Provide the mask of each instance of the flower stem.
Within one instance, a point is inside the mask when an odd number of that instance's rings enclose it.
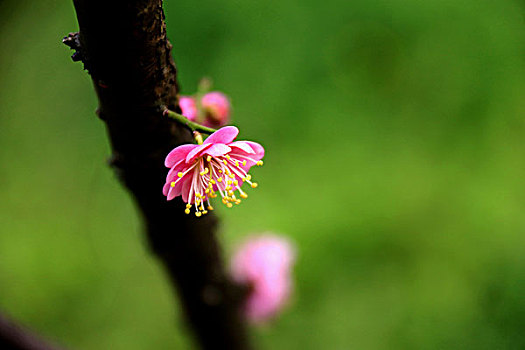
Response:
[[[193,131],[199,131],[208,134],[214,133],[214,132],[218,130],[212,128],[206,127],[197,123],[193,122],[189,120],[184,116],[173,111],[167,109],[164,111],[164,115],[174,119],[179,122],[191,129]]]

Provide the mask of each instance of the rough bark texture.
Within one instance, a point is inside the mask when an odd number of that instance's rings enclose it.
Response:
[[[98,115],[105,121],[113,152],[111,164],[124,184],[133,195],[143,216],[150,245],[167,269],[170,278],[178,290],[185,313],[203,349],[249,349],[246,326],[241,319],[239,307],[243,297],[243,288],[234,284],[225,272],[216,235],[217,218],[212,214],[200,218],[184,214],[184,203],[179,199],[168,202],[162,194],[162,188],[167,171],[163,164],[165,155],[177,145],[193,141],[189,130],[162,115],[164,108],[178,111],[176,69],[171,56],[171,45],[167,39],[161,0],[74,0],[80,31],[63,39],[65,43],[76,50],[73,59],[83,61],[92,78],[99,101]]]
[[[0,349],[7,350],[60,350],[60,348],[44,341],[39,337],[34,335],[28,330],[18,325],[1,315],[0,316]]]

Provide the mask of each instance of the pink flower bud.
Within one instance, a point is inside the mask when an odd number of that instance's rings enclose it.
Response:
[[[218,127],[226,125],[229,121],[230,113],[230,109],[231,109],[229,100],[226,95],[220,92],[211,92],[204,95],[201,100],[201,104],[203,108],[206,112],[206,119],[203,125],[214,127]]]
[[[191,121],[195,121],[197,117],[198,113],[197,107],[194,98],[186,96],[181,96],[179,100],[179,105],[182,111],[182,115],[183,115]]]
[[[293,246],[286,238],[270,234],[265,234],[260,236],[252,237],[239,247],[232,260],[231,268],[233,277],[237,282],[250,284],[252,289],[246,301],[244,312],[248,319],[256,323],[260,323],[269,320],[278,314],[289,299],[293,284],[291,276],[291,272],[295,259],[295,252]]]

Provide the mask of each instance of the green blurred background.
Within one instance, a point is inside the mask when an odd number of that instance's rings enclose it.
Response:
[[[306,1],[172,0],[165,3],[169,35],[183,93],[193,93],[201,76],[212,76],[216,87],[230,94],[241,136],[261,142],[266,148],[265,166],[252,172],[260,185],[242,205],[230,211],[222,210],[222,239],[228,253],[249,233],[273,231],[291,236],[299,247],[295,296],[292,304],[274,324],[253,330],[260,349],[525,349],[525,2],[506,0],[425,1],[405,0]],[[148,252],[134,205],[105,163],[110,152],[103,124],[94,114],[97,103],[89,77],[79,63],[73,63],[60,38],[78,28],[71,1],[4,1],[0,3],[0,310],[72,349],[186,349],[192,344],[160,265]]]

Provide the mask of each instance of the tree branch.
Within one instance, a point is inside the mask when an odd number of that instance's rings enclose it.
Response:
[[[164,158],[171,149],[180,144],[193,141],[189,130],[163,114],[166,108],[180,113],[177,101],[176,69],[171,56],[171,45],[167,39],[161,0],[74,0],[80,29],[79,34],[72,34],[63,41],[78,52],[72,59],[81,59],[91,75],[99,101],[98,114],[106,123],[113,153],[111,163],[123,183],[133,195],[144,219],[150,245],[165,266],[171,280],[179,292],[185,313],[195,332],[202,349],[250,349],[246,326],[241,318],[240,306],[245,294],[244,288],[233,283],[225,270],[216,236],[217,219],[213,214],[200,218],[184,214],[184,203],[179,199],[168,202],[161,192],[167,170],[163,164]]]
[[[166,116],[170,117],[189,128],[190,130],[195,131],[199,131],[204,133],[211,134],[218,130],[208,127],[207,127],[191,121],[184,116],[178,113],[166,109],[163,114]]]

